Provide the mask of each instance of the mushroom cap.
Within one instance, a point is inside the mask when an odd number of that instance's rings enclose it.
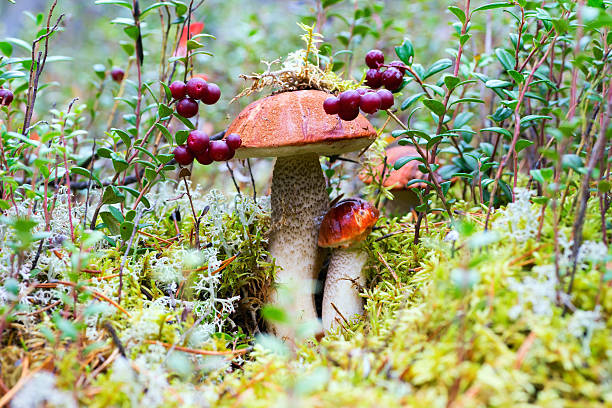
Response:
[[[379,210],[368,202],[359,198],[350,198],[338,202],[333,207],[328,210],[321,223],[319,233],[318,243],[320,247],[342,247],[346,248],[365,239],[379,218]]]
[[[422,179],[427,180],[427,174],[425,174],[418,169],[419,164],[423,164],[420,161],[412,160],[397,170],[393,169],[385,173],[385,178],[383,182],[383,187],[389,187],[393,190],[400,190],[414,188],[422,188],[426,187],[426,183],[416,183],[406,187],[407,183],[415,179]],[[404,146],[394,146],[386,150],[387,162],[392,167],[398,159],[407,156],[415,156],[420,157],[417,151],[413,146],[408,145]],[[358,176],[364,183],[369,184],[372,182],[372,178],[368,175],[362,172]],[[376,167],[376,173],[381,174],[383,170],[383,163],[379,163]],[[442,180],[440,176],[434,172],[438,180]]]
[[[227,129],[227,134],[238,133],[242,140],[242,145],[236,152],[236,158],[259,157],[279,157],[313,153],[320,155],[336,155],[365,148],[373,142],[376,136],[375,130],[366,118],[360,115],[354,121],[343,121],[336,115],[327,115],[323,109],[323,101],[331,95],[323,91],[313,90],[301,90],[275,94],[253,102],[244,109]]]

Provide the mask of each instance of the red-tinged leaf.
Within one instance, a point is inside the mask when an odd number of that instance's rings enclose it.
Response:
[[[187,30],[187,24],[183,29],[183,31],[180,39],[179,44],[174,56],[183,56],[186,54],[187,46],[187,41],[194,36],[201,33],[204,28],[204,22],[192,22],[189,26],[189,36]]]

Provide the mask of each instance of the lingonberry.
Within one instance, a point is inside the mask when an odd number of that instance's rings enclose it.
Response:
[[[214,104],[220,99],[221,93],[220,89],[216,84],[212,83],[208,83],[208,84],[203,94],[202,98],[200,98],[202,102],[208,105],[210,105]]]
[[[338,113],[339,111],[340,106],[340,102],[338,98],[333,96],[326,99],[323,104],[323,108],[325,112],[329,115],[333,115]]]
[[[172,96],[176,101],[185,97],[187,93],[186,85],[184,82],[180,81],[174,81],[169,87]]]
[[[115,82],[121,82],[123,79],[125,74],[124,70],[123,70],[120,68],[115,67],[114,69],[113,67],[110,73],[112,78]]]
[[[215,161],[225,161],[230,159],[233,155],[233,149],[231,149],[225,141],[221,140],[211,141],[210,145],[208,150],[211,158]]]
[[[180,145],[175,148],[173,152],[175,160],[181,165],[186,166],[192,163],[194,159],[193,155],[185,145]]]
[[[199,163],[203,165],[207,165],[212,164],[213,160],[210,155],[209,149],[207,147],[205,150],[195,155],[195,158],[198,162]]]
[[[358,110],[361,96],[357,91],[353,90],[347,90],[340,94],[339,98],[340,102],[340,112],[344,107],[345,112],[350,111]]]
[[[231,149],[235,150],[239,148],[241,146],[242,142],[241,138],[238,134],[234,133],[230,134],[226,137],[226,142]]]
[[[393,91],[398,89],[401,85],[403,81],[403,76],[402,72],[398,69],[394,67],[387,68],[382,74],[382,81],[384,86],[389,90]]]
[[[209,145],[209,138],[207,134],[201,131],[195,130],[189,133],[187,140],[187,146],[190,151],[195,155],[206,150]]]
[[[380,97],[381,101],[380,109],[382,110],[386,110],[392,107],[394,103],[394,97],[392,93],[388,90],[386,89],[381,89],[376,92],[379,97]]]
[[[381,103],[381,99],[376,92],[369,92],[362,96],[360,102],[360,107],[362,111],[371,114],[376,113],[377,110],[380,109]]]
[[[366,73],[365,84],[371,88],[375,89],[379,88],[382,84],[382,72],[378,69],[369,69]]]
[[[366,54],[365,59],[366,65],[370,68],[377,68],[384,63],[384,55],[382,51],[375,49],[371,50]]]
[[[194,116],[198,113],[198,105],[197,101],[191,98],[183,98],[177,103],[176,108],[177,113],[182,116],[186,118],[190,118]]]
[[[347,121],[351,121],[355,119],[359,114],[359,107],[354,108],[349,106],[341,105],[339,110],[338,115],[341,119]]]
[[[406,70],[406,65],[402,62],[398,60],[395,60],[391,62],[390,61],[389,66],[392,67],[397,68],[403,74],[405,74]]]
[[[206,90],[207,82],[201,78],[195,77],[189,80],[186,84],[186,91],[188,95],[192,98],[196,100],[200,100],[204,97]]]
[[[0,105],[9,106],[12,102],[14,98],[13,92],[7,89],[1,89],[0,87]]]

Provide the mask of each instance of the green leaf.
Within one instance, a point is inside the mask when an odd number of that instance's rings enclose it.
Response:
[[[512,77],[517,84],[520,84],[524,82],[524,78],[522,74],[517,71],[510,69],[509,71],[508,69],[508,74]]]
[[[128,148],[131,147],[132,142],[130,134],[123,130],[122,129],[112,128],[111,131],[118,135],[124,143]]]
[[[449,6],[448,8],[459,20],[462,24],[465,24],[466,18],[465,12],[461,8],[454,6]]]
[[[498,127],[491,127],[482,129],[481,128],[481,132],[489,131],[501,134],[507,138],[510,139],[512,139],[512,133],[508,130],[504,128]]]
[[[489,80],[485,82],[485,87],[493,89],[498,88],[502,88],[507,87],[512,85],[512,83],[508,81],[502,80],[492,79],[494,80]]]
[[[138,199],[139,195],[140,196],[140,192],[132,188],[125,186],[118,186],[116,187],[120,189],[126,191],[135,198]],[[149,208],[151,207],[150,203],[147,198],[143,195],[144,196],[140,197],[140,203],[141,201],[145,206],[145,207]]]
[[[103,204],[114,204],[123,202],[125,199],[125,195],[118,190],[115,186],[108,186],[104,191],[102,199]]]
[[[529,115],[522,118],[521,118],[520,122],[521,126],[529,122],[539,120],[545,119],[552,120],[552,117],[544,115]]]
[[[451,60],[449,59],[442,59],[437,61],[436,61],[424,74],[422,79],[426,79],[452,66],[453,65]]]
[[[482,99],[476,98],[463,98],[459,99],[450,103],[449,107],[453,106],[454,104],[465,103],[485,103]]]
[[[457,87],[460,82],[461,82],[460,78],[450,75],[448,75],[444,77],[444,82],[448,90],[452,90]]]
[[[13,51],[13,47],[10,43],[5,41],[1,41],[0,44],[0,50],[5,56],[9,57],[11,56]]]
[[[99,157],[110,159],[113,152],[114,151],[110,149],[105,147],[102,147],[98,149],[96,153]]]
[[[189,133],[189,131],[185,130],[179,130],[175,135],[175,140],[177,145],[183,145],[186,143]]]
[[[515,146],[515,149],[517,153],[529,146],[534,144],[534,142],[529,140],[523,139],[519,139],[521,140],[518,140]]]
[[[329,7],[335,4],[339,3],[344,0],[323,0],[322,3],[322,7],[325,8]]]
[[[110,212],[106,211],[102,211],[101,213],[100,211],[100,216],[105,225],[109,230],[112,236],[113,235],[119,235],[120,231],[120,224]]]
[[[396,161],[393,166],[394,170],[398,170],[401,168],[406,164],[411,161],[416,160],[423,162],[423,159],[419,156],[405,156],[396,160]]]
[[[396,54],[400,59],[403,62],[407,65],[412,65],[412,59],[414,55],[414,49],[412,44],[409,39],[405,38],[401,46],[396,46],[395,49]]]
[[[494,9],[499,8],[510,7],[513,5],[507,2],[499,2],[497,3],[492,3],[481,6],[474,9],[471,13],[472,15],[477,12],[481,11]]]
[[[120,235],[122,239],[126,242],[129,241],[132,236],[134,229],[135,226],[133,222],[129,221],[124,221],[120,226]]]
[[[446,110],[443,103],[437,100],[433,99],[424,99],[423,102],[424,105],[438,116],[442,116],[445,114]]]
[[[75,174],[84,176],[88,178],[88,179],[91,178],[96,181],[97,184],[102,188],[102,184],[98,178],[87,169],[83,168],[84,167],[75,166],[70,169],[71,174]]]
[[[166,120],[172,116],[174,112],[175,111],[163,103],[159,103],[158,109],[160,120]]]
[[[408,108],[425,94],[424,92],[420,92],[409,97],[405,100],[403,102],[401,106],[402,111],[407,109]]]
[[[511,54],[506,50],[502,48],[498,48],[494,51],[498,59],[502,65],[505,69],[507,71],[514,69],[516,61],[514,56]]]
[[[195,125],[188,119],[183,117],[177,113],[175,112],[174,111],[174,116],[178,119],[186,126],[190,129],[193,130],[195,129]]]
[[[111,155],[112,163],[113,161],[113,166],[116,172],[119,173],[123,172],[127,169],[129,165],[126,160],[121,157],[116,153],[113,152]]]
[[[290,322],[289,316],[287,314],[284,309],[268,304],[262,307],[261,312],[262,316],[268,321],[274,323],[286,323]]]
[[[99,5],[115,5],[125,7],[131,10],[132,5],[131,2],[129,2],[125,0],[96,0],[94,4]]]
[[[106,75],[106,67],[102,64],[96,64],[92,66],[95,73],[98,77],[100,79],[104,79]]]
[[[562,159],[562,164],[565,169],[569,168],[579,172],[582,167],[584,166],[582,158],[575,154],[565,154]]]
[[[159,3],[155,3],[142,10],[140,16],[141,18],[145,16],[148,13],[153,10],[163,6],[174,6],[174,4],[169,2],[157,2]]]

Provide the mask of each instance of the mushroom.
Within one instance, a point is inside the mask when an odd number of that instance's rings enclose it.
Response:
[[[344,121],[335,116],[327,115],[323,109],[323,102],[330,94],[315,90],[301,90],[275,94],[251,103],[238,116],[228,128],[227,133],[238,133],[242,139],[242,145],[236,152],[236,158],[263,157],[277,157],[273,172],[271,197],[272,215],[272,227],[269,240],[269,251],[277,267],[275,278],[278,289],[272,292],[270,303],[279,306],[286,305],[285,310],[293,321],[300,323],[316,320],[317,316],[313,296],[316,280],[322,261],[322,250],[318,248],[317,239],[320,221],[329,207],[329,199],[318,155],[336,155],[363,149],[370,145],[377,134],[367,119],[360,115],[353,121]],[[277,336],[291,339],[295,337],[294,330],[288,325],[274,324],[272,328]],[[284,297],[278,293],[281,288],[288,294]]]
[[[328,211],[321,223],[318,240],[319,246],[326,248],[334,248],[329,266],[323,294],[322,319],[324,328],[327,332],[335,323],[345,319],[349,320],[363,313],[363,300],[359,295],[359,288],[365,284],[365,277],[363,273],[363,268],[367,259],[367,253],[363,250],[362,243],[375,225],[379,217],[379,210],[368,202],[358,198],[350,198],[339,202]]]
[[[421,162],[413,160],[405,164],[398,170],[393,169],[393,166],[397,160],[403,157],[410,156],[421,157],[413,146],[405,145],[407,146],[395,146],[391,147],[386,150],[387,162],[392,168],[386,171],[383,183],[383,187],[390,187],[394,199],[385,203],[385,208],[392,214],[405,214],[420,204],[419,195],[412,189],[423,188],[427,185],[421,182],[415,183],[407,187],[405,186],[411,181],[417,179],[428,180],[428,175],[423,173],[418,167]],[[362,172],[359,177],[365,184],[372,184],[372,178]],[[383,174],[383,162],[376,167],[376,174]],[[436,173],[434,173],[439,180],[442,178]]]

